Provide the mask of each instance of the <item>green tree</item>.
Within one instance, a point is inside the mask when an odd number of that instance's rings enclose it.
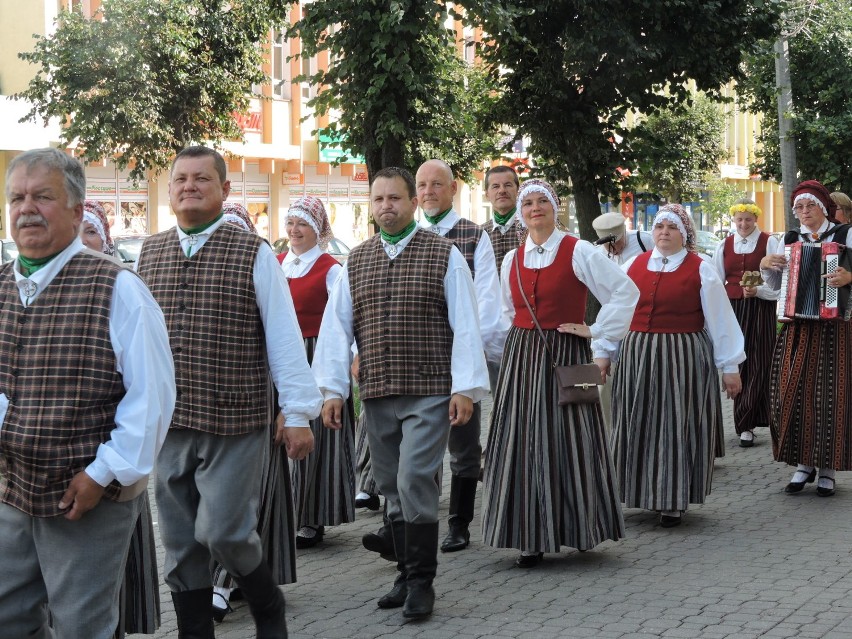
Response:
[[[720,224],[727,229],[731,224],[730,208],[740,200],[746,198],[748,194],[732,184],[725,181],[714,174],[708,174],[704,179],[705,189],[700,198],[702,214],[706,222],[713,226]]]
[[[705,175],[718,172],[718,164],[725,156],[725,149],[722,143],[724,130],[724,115],[716,102],[701,94],[696,94],[683,103],[678,103],[642,118],[630,134],[639,169],[639,180],[646,184],[651,190],[673,202],[692,201],[705,186]]]
[[[33,103],[28,118],[48,120],[55,117],[66,124],[62,131],[62,142],[75,144],[86,162],[115,157],[120,169],[132,164],[131,176],[139,180],[149,170],[165,169],[176,151],[192,143],[204,141],[219,143],[227,139],[243,139],[233,113],[246,113],[253,84],[263,82],[261,42],[266,38],[272,20],[279,16],[267,3],[235,0],[104,0],[98,17],[87,19],[77,12],[61,12],[56,31],[51,36],[38,38],[34,50],[19,57],[41,68],[26,90],[15,96]]]
[[[848,0],[823,0],[815,4],[805,23],[805,28],[789,39],[790,74],[793,97],[792,130],[796,143],[797,164],[801,179],[818,179],[831,190],[852,191],[852,44],[852,9]],[[759,138],[761,144],[753,170],[766,178],[781,180],[776,97],[773,40],[760,41],[760,51],[747,60],[747,72],[738,89],[751,111],[765,114]]]
[[[497,129],[485,115],[493,104],[491,76],[467,65],[455,55],[454,33],[443,25],[448,11],[441,0],[325,0],[306,5],[303,18],[288,30],[287,37],[300,36],[303,56],[312,56],[322,51],[330,52],[328,70],[321,70],[306,79],[321,89],[309,104],[320,115],[332,115],[331,124],[319,132],[341,140],[344,150],[364,156],[370,176],[380,169],[391,165],[414,167],[428,158],[437,156],[447,161],[459,177],[466,179],[482,160],[494,154]]]
[[[624,128],[625,115],[630,108],[648,114],[672,102],[682,101],[688,93],[687,80],[692,79],[697,89],[714,96],[722,85],[741,75],[742,54],[756,39],[772,36],[779,9],[779,0],[600,0],[592,3],[573,0],[541,0],[534,2],[512,2],[508,0],[464,0],[470,19],[481,22],[494,41],[484,52],[488,62],[504,71],[498,118],[514,126],[518,134],[531,138],[530,150],[548,177],[564,184],[570,177],[582,236],[594,237],[591,220],[599,214],[600,196],[615,196],[624,188],[617,169],[634,165],[629,131]]]

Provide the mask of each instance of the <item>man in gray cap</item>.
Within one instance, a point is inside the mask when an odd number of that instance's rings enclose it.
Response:
[[[618,212],[604,213],[593,220],[593,226],[599,238],[596,244],[606,253],[608,257],[619,265],[622,265],[630,259],[654,247],[651,233],[640,231],[627,231],[624,215]]]

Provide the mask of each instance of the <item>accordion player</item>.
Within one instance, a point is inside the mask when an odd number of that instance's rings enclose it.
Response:
[[[852,250],[844,244],[833,242],[803,242],[799,241],[785,246],[785,254],[787,265],[783,272],[777,307],[777,314],[780,321],[788,321],[794,319],[827,320],[849,320],[852,315],[849,286],[837,288],[830,285],[824,276],[834,272],[839,266],[852,271]]]

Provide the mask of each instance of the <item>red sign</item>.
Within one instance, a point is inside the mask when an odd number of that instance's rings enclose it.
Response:
[[[238,125],[244,133],[260,133],[262,128],[262,116],[260,111],[252,111],[247,114],[243,114],[235,112],[231,113]]]
[[[360,182],[368,182],[368,174],[365,170],[360,172],[356,172],[352,179],[353,181]]]

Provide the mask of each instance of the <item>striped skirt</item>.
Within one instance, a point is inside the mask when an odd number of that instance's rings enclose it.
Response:
[[[772,357],[776,334],[776,304],[771,301],[754,298],[748,299],[731,299],[731,304],[743,333],[747,358],[740,366],[740,374],[742,381],[742,391],[734,401],[734,421],[737,435],[756,426],[769,426],[769,385]]]
[[[290,460],[290,471],[296,510],[297,527],[309,526],[332,526],[355,521],[355,456],[354,407],[351,393],[344,405],[342,419],[343,425],[340,430],[332,430],[324,427],[321,417],[311,421],[311,428],[315,439],[314,450],[304,460],[296,461]],[[306,338],[305,345],[309,364],[313,360],[316,338]]]
[[[159,586],[155,541],[149,495],[145,492],[143,498],[143,506],[132,534],[119,601],[119,625],[115,637],[120,639],[127,634],[153,634],[160,626],[160,609]]]
[[[596,404],[558,406],[556,380],[538,331],[512,327],[505,346],[493,409],[486,451],[482,519],[483,541],[490,546],[519,549],[523,551],[558,552],[563,545],[587,551],[607,539],[618,540],[624,536],[624,526],[600,406]],[[588,340],[550,330],[546,332],[559,366],[592,362]]]
[[[775,460],[791,464],[803,464],[819,468],[839,470],[852,470],[852,322],[814,321],[797,320],[784,326],[776,344],[773,356],[770,387],[771,407],[771,430]]]
[[[381,494],[373,477],[371,459],[366,428],[366,419],[362,404],[361,412],[357,419],[355,430],[356,436],[356,457],[357,491],[373,495]]]
[[[658,511],[665,510],[685,511],[690,503],[702,503],[710,492],[714,461],[722,419],[719,381],[710,340],[706,332],[669,334],[634,332],[630,331],[622,342],[620,359],[615,367],[613,385],[613,455],[618,473],[618,483],[622,500],[626,506]]]
[[[263,548],[264,557],[271,569],[273,577],[277,584],[282,585],[296,582],[296,558],[294,504],[290,476],[286,469],[286,455],[282,447],[273,443],[269,448],[269,458],[262,460],[265,470],[262,480],[263,490],[261,497],[258,524],[258,530]],[[214,586],[230,588],[237,587],[228,572],[218,563],[212,562],[211,569]],[[270,437],[274,439],[276,428],[274,419],[270,429]],[[271,392],[270,397],[277,398],[277,393]]]

